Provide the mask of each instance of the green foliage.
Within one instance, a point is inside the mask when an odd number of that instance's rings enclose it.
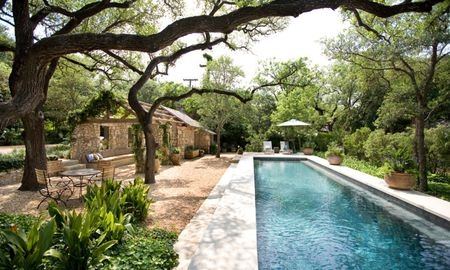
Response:
[[[171,147],[170,150],[171,153],[176,154],[180,154],[180,148],[178,147]]]
[[[67,144],[58,144],[58,145],[50,147],[49,146],[46,150],[47,156],[52,155],[54,155],[60,158],[69,158],[70,156],[70,152],[71,146]]]
[[[371,132],[371,131],[368,127],[365,127],[358,129],[353,133],[344,137],[343,142],[343,144],[346,154],[353,156],[354,156],[360,159],[364,159],[365,157],[364,148],[364,144],[368,137]]]
[[[23,168],[25,155],[23,150],[15,150],[11,153],[7,154],[0,154],[0,172],[7,171],[14,169],[18,169]]]
[[[155,229],[149,230],[142,228],[138,228],[135,233],[129,236],[123,243],[118,245],[109,251],[108,253],[111,257],[110,261],[103,265],[102,269],[134,269],[138,270],[157,269],[172,269],[178,265],[178,256],[174,250],[173,245],[177,239],[177,235],[175,233],[166,231],[161,229]]]
[[[14,226],[9,229],[1,229],[0,232],[1,239],[0,246],[0,268],[5,269],[41,269],[42,259],[52,244],[53,237],[56,229],[56,222],[52,219],[46,222],[41,220],[37,221],[30,229],[28,233],[26,233],[22,230]]]
[[[47,155],[46,159],[48,160],[46,161],[57,161],[58,160],[58,156],[54,155]]]
[[[123,208],[127,198],[120,193],[120,182],[109,179],[102,182],[101,186],[94,185],[88,186],[87,192],[84,198],[85,204],[88,211],[97,213],[100,217],[100,222],[99,229],[106,235],[104,239],[109,240],[119,240],[120,242],[126,231],[132,229],[130,222],[132,217],[130,214],[124,213]]]
[[[16,145],[23,144],[22,135],[23,129],[20,124],[15,124],[4,129],[0,134],[0,145]]]
[[[380,166],[384,165],[385,163],[389,163],[392,169],[404,170],[405,169],[411,169],[413,165],[413,141],[412,134],[404,132],[402,133],[386,133],[382,130],[374,130],[369,136],[367,140],[364,144],[365,155],[370,162],[375,165]]]
[[[136,223],[144,221],[147,217],[149,208],[152,202],[152,200],[148,198],[149,189],[150,187],[144,184],[144,179],[137,177],[133,183],[128,185],[124,187],[123,192],[124,201],[122,207],[122,212],[124,213],[131,214],[132,217],[132,221]]]
[[[187,145],[185,148],[185,152],[189,152],[187,153],[192,152],[195,150],[195,149],[193,145]]]
[[[352,156],[346,155],[346,156],[342,164],[344,166],[350,167],[350,168],[372,175],[381,178],[383,178],[385,174],[385,168],[376,166],[371,164],[370,162],[362,160],[360,160],[357,158]]]
[[[10,226],[15,226],[20,229],[26,232],[27,232],[38,219],[36,217],[29,215],[12,214],[6,213],[0,213],[0,229],[4,229],[12,227]]]
[[[214,154],[212,155],[216,154],[217,150],[218,149],[216,144],[212,143],[210,146],[210,154]]]
[[[251,152],[262,152],[263,150],[263,146],[264,136],[261,134],[254,134],[249,138],[249,142],[245,147],[246,151]]]
[[[86,104],[84,108],[74,111],[70,112],[67,121],[72,128],[72,129],[79,123],[85,122],[91,117],[97,117],[101,116],[105,112],[112,115],[117,113],[121,107],[123,107],[126,101],[110,91],[100,91],[96,97],[90,100],[88,104]]]
[[[425,136],[427,152],[427,159],[431,173],[445,173],[450,167],[450,127],[443,125],[439,125],[434,128],[432,128],[425,130]]]
[[[443,183],[433,182],[429,182],[428,185],[428,189],[427,193],[430,195],[435,196],[437,197],[445,200],[450,201],[450,183]]]
[[[333,142],[328,145],[327,153],[326,151],[325,155],[326,157],[335,156],[343,158],[344,156],[344,152],[342,148],[335,142]]]
[[[70,270],[87,269],[100,263],[107,259],[105,252],[117,243],[117,240],[106,241],[108,234],[101,231],[102,221],[102,215],[95,211],[85,211],[78,214],[75,211],[61,210],[53,203],[49,205],[49,215],[55,218],[62,243],[51,249],[45,253],[56,259],[57,266],[64,269]]]
[[[326,151],[329,144],[333,141],[334,141],[334,134],[329,132],[320,132],[314,137],[314,141],[317,147],[316,146],[316,150],[321,151]]]

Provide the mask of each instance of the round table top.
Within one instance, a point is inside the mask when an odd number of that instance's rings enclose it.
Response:
[[[79,169],[75,170],[70,170],[61,172],[60,175],[65,176],[86,176],[95,175],[101,173],[101,171],[93,169]]]

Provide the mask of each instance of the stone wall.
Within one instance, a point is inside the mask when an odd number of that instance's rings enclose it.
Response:
[[[79,124],[74,130],[71,140],[71,158],[79,160],[84,162],[84,156],[88,153],[99,152],[101,147],[101,141],[99,136],[100,132],[100,124],[92,123],[86,123],[82,124]]]
[[[196,148],[205,150],[205,152],[209,153],[209,149],[211,144],[211,134],[203,130],[196,130],[195,135],[195,146]]]
[[[78,125],[73,132],[72,139],[71,158],[85,162],[85,158],[86,154],[100,152],[107,156],[119,155],[132,152],[128,137],[129,133],[128,130],[133,123],[84,123]],[[209,133],[190,126],[173,125],[168,129],[171,145],[179,147],[182,154],[186,146],[191,145],[197,148],[208,150],[211,142],[211,137]],[[162,146],[162,130],[159,123],[154,123],[152,127],[155,133],[155,137],[158,144]],[[100,137],[100,126],[104,126],[109,128],[109,137],[108,142],[104,141],[103,146]]]

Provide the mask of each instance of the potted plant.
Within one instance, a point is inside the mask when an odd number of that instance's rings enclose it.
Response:
[[[199,156],[199,151],[198,149],[194,149],[194,146],[190,145],[188,145],[187,147],[186,145],[185,152],[185,158],[188,159],[192,159],[198,156]]]
[[[303,151],[304,154],[307,155],[312,155],[314,150],[315,144],[312,140],[308,140],[302,145],[304,146]]]
[[[161,166],[161,162],[160,159],[162,155],[162,152],[159,150],[157,150],[155,154],[154,173],[155,171],[155,173],[159,172]]]
[[[329,143],[327,152],[325,154],[330,165],[340,165],[342,162],[344,155],[342,148],[338,146],[335,142],[334,142],[330,144]]]
[[[412,189],[415,185],[416,182],[415,175],[411,173],[415,170],[416,165],[411,153],[408,149],[408,147],[397,148],[393,147],[391,153],[388,153],[386,168],[384,179],[390,188],[405,190]]]
[[[199,151],[199,156],[202,157],[203,157],[205,153],[206,152],[202,149],[197,150]]]
[[[180,149],[177,147],[172,147],[171,150],[170,157],[170,161],[171,161],[173,165],[180,165],[181,156],[180,153]]]
[[[280,148],[278,147],[273,147],[274,153],[279,153],[280,152]]]
[[[244,151],[242,147],[238,146],[237,152],[235,152],[239,155],[242,155]]]

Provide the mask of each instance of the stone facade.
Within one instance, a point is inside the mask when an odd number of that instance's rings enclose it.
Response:
[[[85,158],[86,154],[100,152],[106,157],[131,153],[131,146],[129,142],[132,138],[129,138],[130,135],[129,128],[135,123],[128,121],[121,122],[119,121],[108,123],[106,119],[105,122],[100,123],[94,122],[79,124],[75,129],[72,136],[71,158],[85,162]],[[170,141],[172,145],[180,148],[182,154],[186,146],[191,145],[197,148],[208,151],[211,143],[211,134],[199,128],[177,124],[172,124],[168,130]],[[157,143],[162,146],[162,139],[163,131],[160,127],[160,121],[152,125],[155,135]],[[105,136],[103,142],[100,138],[102,129]]]

